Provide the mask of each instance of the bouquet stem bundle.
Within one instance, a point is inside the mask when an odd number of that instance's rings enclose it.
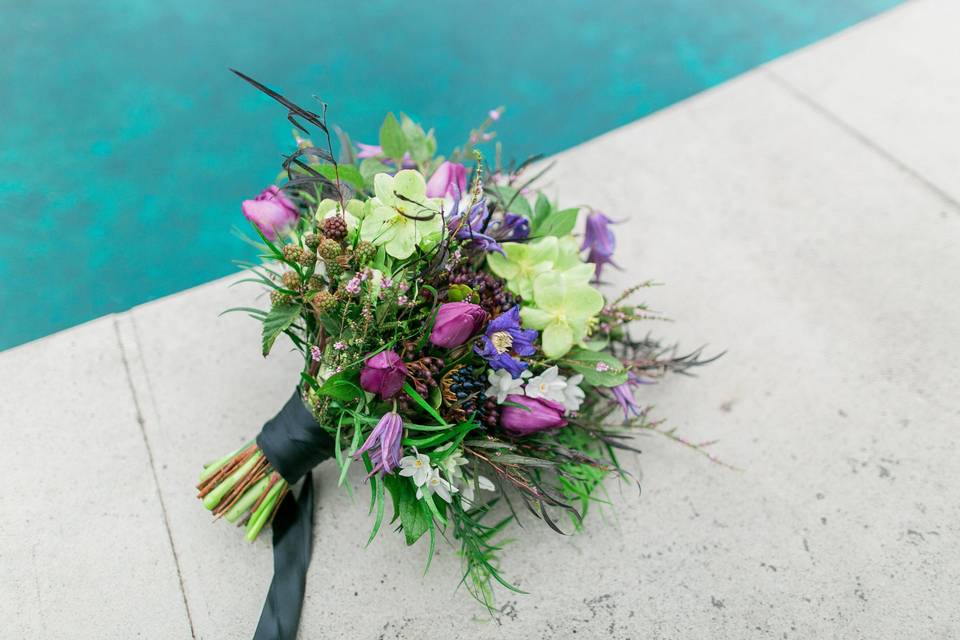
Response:
[[[206,507],[218,518],[223,517],[228,521],[245,527],[246,540],[254,541],[265,525],[271,521],[276,509],[289,490],[288,484],[273,467],[254,442],[237,451],[211,463],[204,468],[200,476],[200,482],[197,486],[198,496]]]

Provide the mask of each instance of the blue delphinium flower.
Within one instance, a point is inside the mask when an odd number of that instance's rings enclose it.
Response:
[[[480,344],[475,347],[476,353],[485,358],[494,370],[505,369],[516,379],[527,367],[527,363],[517,359],[515,356],[532,356],[536,350],[533,344],[537,337],[537,330],[520,328],[520,317],[519,306],[515,306],[490,322]]]

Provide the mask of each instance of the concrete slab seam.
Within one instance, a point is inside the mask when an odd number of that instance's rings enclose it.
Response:
[[[115,333],[121,352],[121,356],[129,388],[135,408],[138,425],[147,453],[155,488],[160,505],[165,530],[173,557],[182,598],[192,639],[196,640],[196,634],[188,600],[186,594],[184,582],[179,559],[174,542],[169,522],[167,510],[160,487],[153,453],[146,433],[144,416],[131,372],[127,350],[120,335],[120,330],[117,318],[114,318],[113,323]],[[134,327],[134,338],[139,350],[139,342],[136,336]],[[132,321],[132,316],[125,314],[128,318]]]

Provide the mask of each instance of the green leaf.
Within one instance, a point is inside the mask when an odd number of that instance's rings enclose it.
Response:
[[[427,402],[410,384],[405,382],[403,388],[412,399],[427,413],[436,420],[439,425],[449,426],[447,424],[434,407]]]
[[[373,188],[373,180],[375,175],[391,171],[391,168],[375,158],[365,158],[360,162],[359,171],[363,179],[365,186],[369,188]]]
[[[491,188],[495,191],[502,201],[504,206],[509,205],[509,211],[513,213],[518,213],[523,215],[532,220],[534,214],[527,199],[521,194],[518,195],[518,190],[513,187],[502,185]]]
[[[432,518],[429,508],[422,502],[416,498],[416,491],[412,480],[402,476],[389,475],[385,477],[386,487],[390,492],[394,508],[393,520],[399,519],[403,529],[406,545],[413,545],[428,529]]]
[[[292,323],[299,317],[302,307],[300,304],[288,303],[273,306],[263,322],[262,343],[262,354],[267,357],[277,337],[282,333],[289,328]]]
[[[347,402],[355,399],[361,396],[363,392],[358,385],[358,372],[355,370],[346,370],[335,374],[329,377],[317,390],[317,395],[325,395],[342,402]]]
[[[596,352],[581,348],[575,348],[562,360],[563,364],[583,375],[586,383],[595,386],[612,387],[627,382],[627,373],[623,365],[616,357],[606,352]],[[598,371],[597,366],[600,362],[608,368],[603,371]]]
[[[347,164],[338,165],[335,169],[333,165],[326,164],[316,168],[319,173],[332,182],[336,182],[338,174],[340,180],[347,183],[356,190],[361,190],[365,188],[365,181],[364,176],[356,166]]]
[[[548,199],[543,193],[538,193],[534,209],[534,213],[531,222],[531,226],[535,228],[539,227],[542,223],[550,214],[553,208]]]
[[[570,234],[576,224],[579,208],[571,208],[558,211],[553,211],[532,230],[531,235],[539,237],[548,236],[564,237]]]
[[[423,164],[432,157],[433,153],[429,139],[429,135],[417,124],[407,116],[401,113],[401,129],[406,139],[409,151],[413,159],[419,164]]]
[[[375,475],[370,479],[376,486],[376,518],[366,545],[367,547],[373,541],[380,528],[382,522],[384,511],[384,483],[382,479]]]
[[[408,149],[408,142],[400,125],[391,111],[386,117],[381,127],[379,135],[380,145],[385,155],[396,160],[400,160]]]

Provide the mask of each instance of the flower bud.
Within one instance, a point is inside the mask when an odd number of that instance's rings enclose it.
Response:
[[[259,194],[255,199],[243,201],[242,206],[243,215],[258,228],[263,235],[269,240],[275,240],[279,234],[284,233],[296,224],[299,214],[296,207],[277,186],[272,185]]]
[[[367,360],[360,374],[360,383],[362,388],[368,392],[378,394],[383,400],[392,397],[402,388],[407,371],[406,366],[400,357],[393,351],[381,351]]]
[[[500,420],[500,426],[510,434],[520,436],[528,435],[542,431],[565,426],[567,422],[563,416],[565,409],[562,404],[543,398],[531,398],[526,396],[511,394],[506,397],[507,404],[501,407]]]
[[[427,183],[426,192],[427,197],[444,197],[459,198],[465,195],[467,174],[465,165],[453,162],[445,161],[435,171]]]
[[[464,302],[449,302],[440,305],[432,331],[429,338],[430,342],[437,346],[445,348],[453,348],[463,344],[482,329],[487,321],[487,314],[480,305]]]

